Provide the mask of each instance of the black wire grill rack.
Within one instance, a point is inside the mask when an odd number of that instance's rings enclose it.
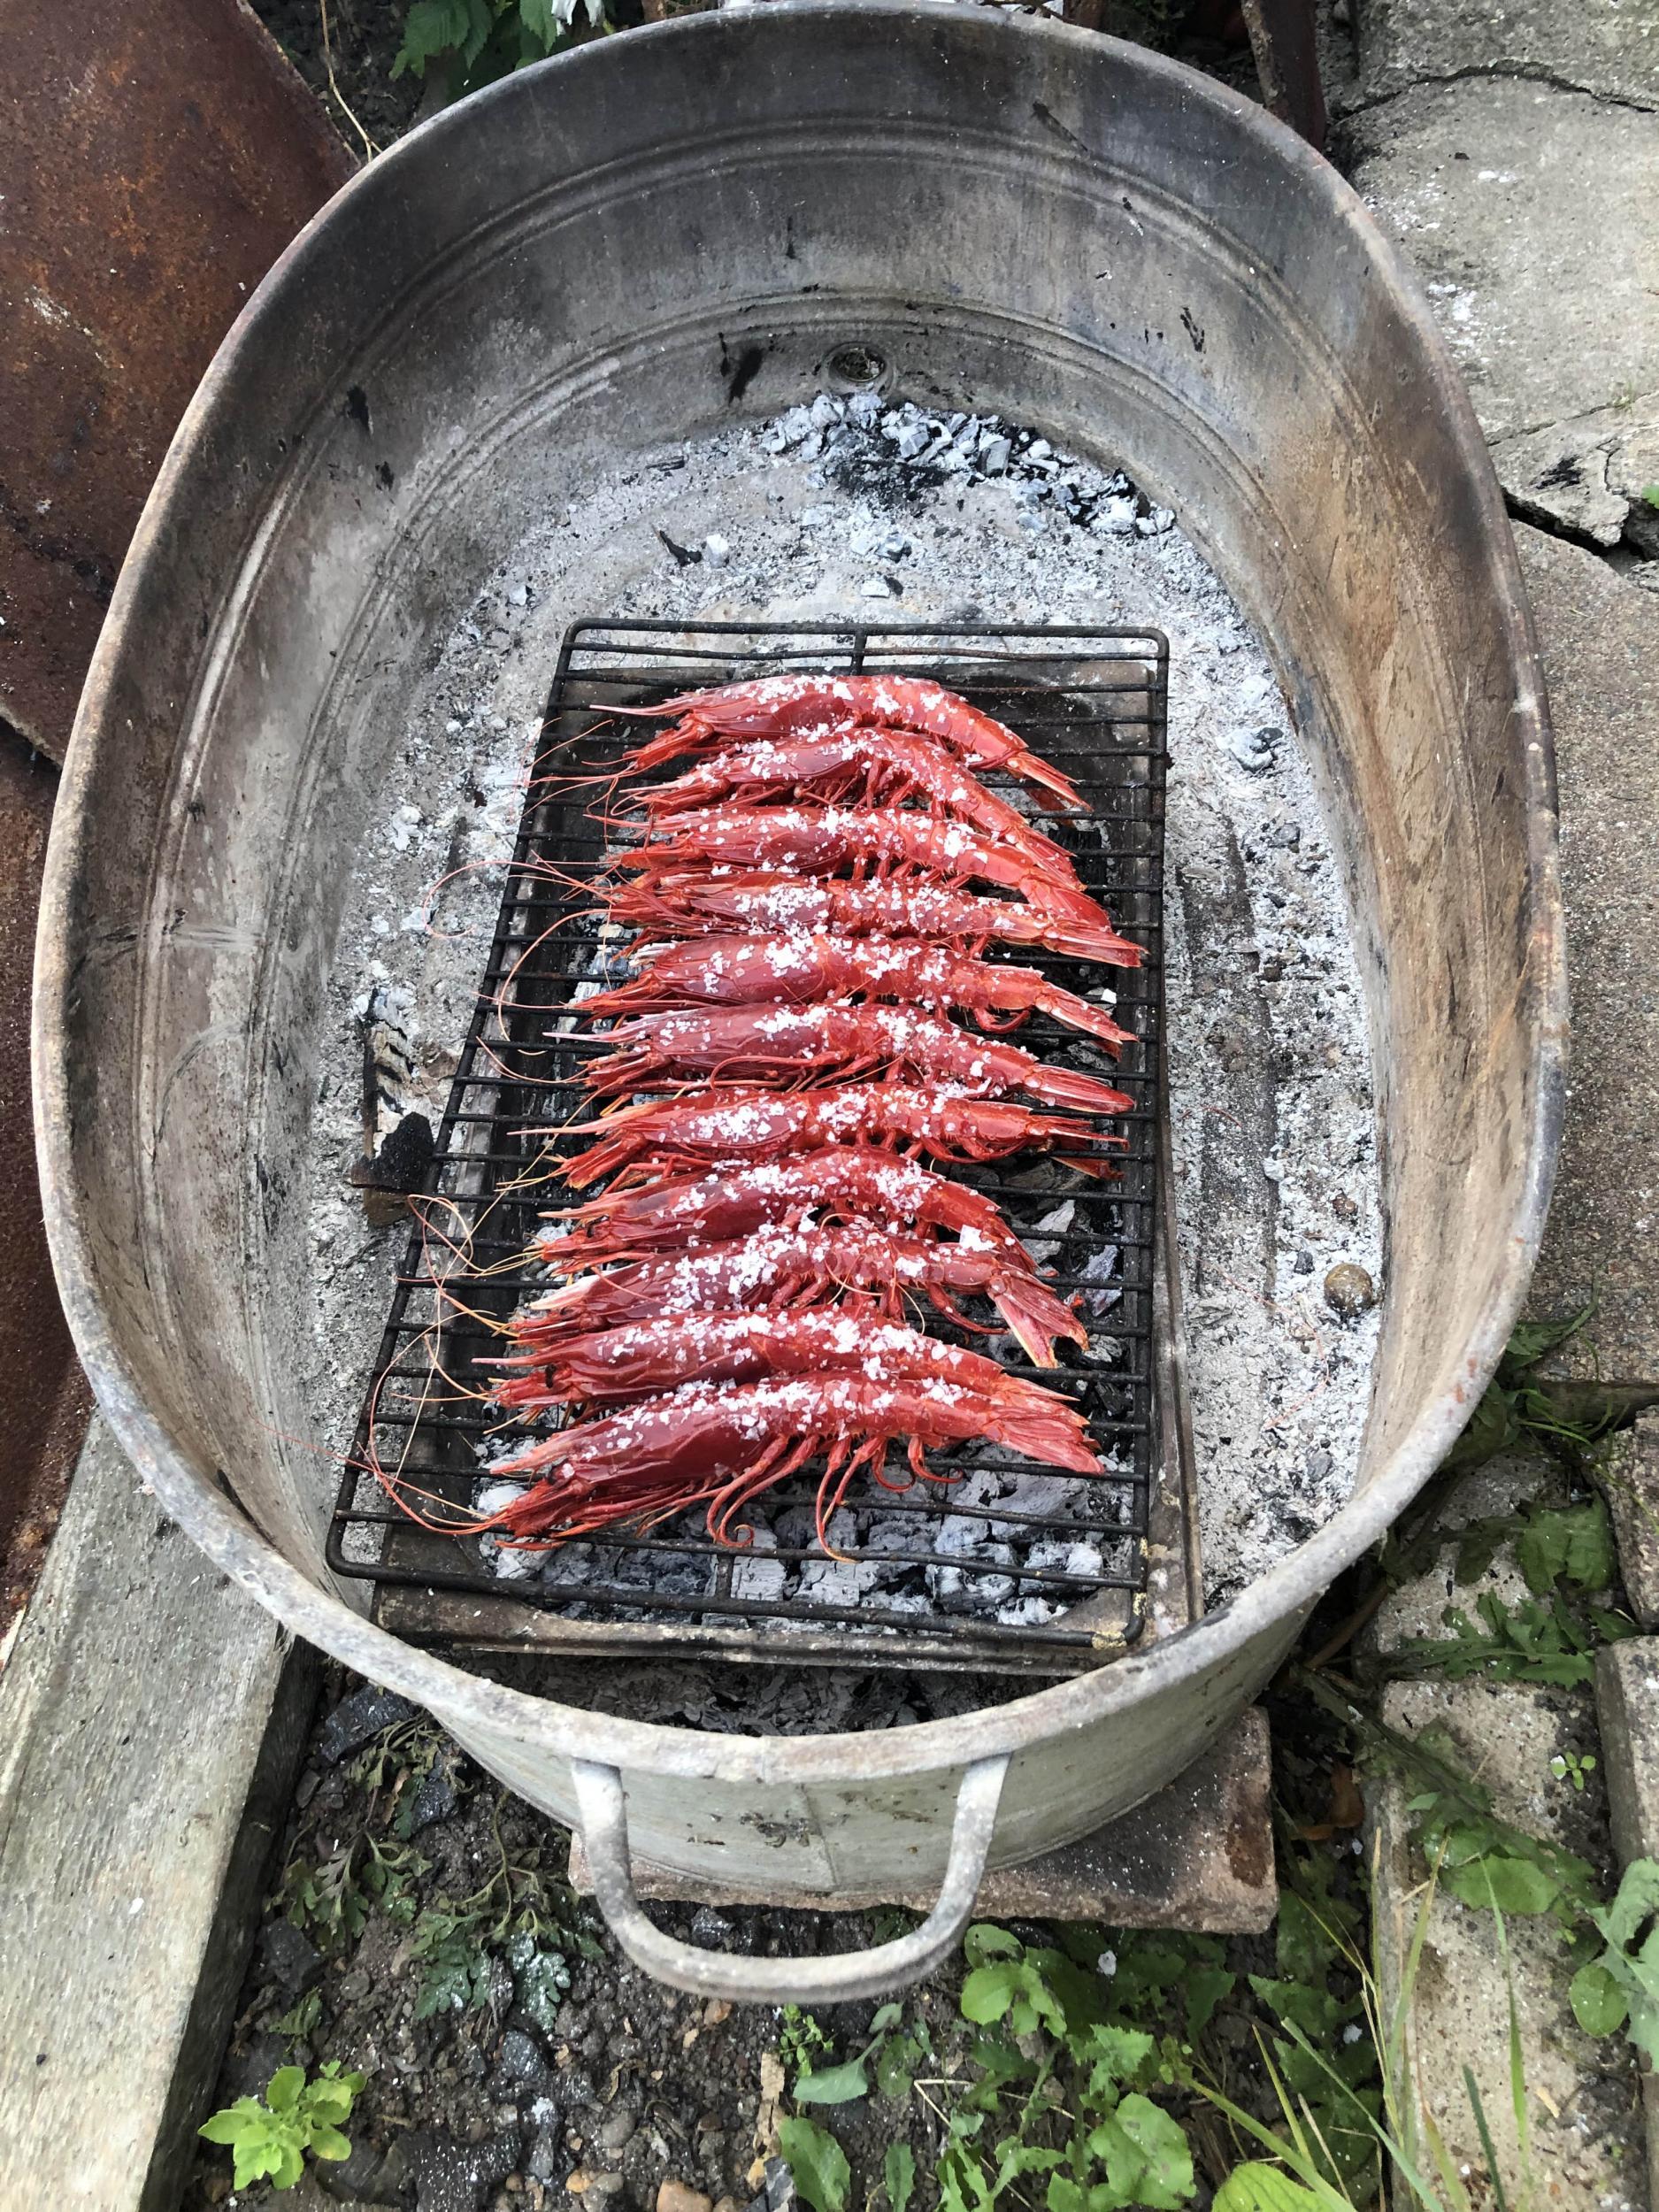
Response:
[[[566,633],[479,997],[421,1191],[351,1458],[360,1471],[371,1449],[419,1496],[431,1528],[415,1525],[372,1480],[349,1470],[340,1489],[326,1551],[335,1572],[375,1582],[380,1617],[437,1642],[455,1621],[518,1619],[519,1640],[547,1648],[1062,1674],[1097,1664],[1136,1641],[1146,1622],[1149,1514],[1161,1453],[1155,1306],[1161,1138],[1162,898],[1168,646],[1160,633],[1115,628],[698,625],[588,618]],[[1037,1014],[1018,1040],[1051,1062],[1108,1076],[1133,1096],[1118,1179],[1101,1181],[1035,1155],[950,1171],[992,1195],[1087,1323],[1089,1348],[1063,1345],[1057,1371],[1027,1369],[1009,1338],[957,1333],[1068,1396],[1085,1411],[1108,1471],[1094,1479],[1054,1472],[986,1442],[929,1455],[956,1480],[849,1494],[830,1528],[838,1559],[814,1544],[811,1472],[759,1500],[748,1515],[754,1540],[737,1553],[712,1543],[699,1507],[641,1534],[608,1532],[548,1553],[511,1551],[465,1532],[488,1469],[517,1436],[480,1395],[512,1309],[549,1286],[530,1249],[547,1217],[571,1202],[560,1160],[588,1139],[547,1135],[591,1114],[580,1071],[603,1036],[550,1010],[626,973],[626,942],[606,932],[584,887],[604,865],[606,780],[645,727],[605,710],[782,669],[926,674],[1002,720],[1076,780],[1093,811],[1034,818],[1071,851],[1081,879],[1144,956],[1138,970],[1103,970],[1026,948],[986,954],[1041,968],[1074,992],[1117,990],[1116,1018],[1138,1038],[1114,1064],[1094,1042]],[[1030,797],[995,775],[987,782],[1033,811]]]

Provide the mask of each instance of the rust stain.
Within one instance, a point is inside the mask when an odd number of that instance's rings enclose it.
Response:
[[[225,333],[279,252],[352,171],[353,161],[311,93],[241,0],[65,0],[58,8],[0,10],[0,78],[10,87],[0,239],[0,715],[42,750],[61,759],[90,654],[142,504],[184,408]]]
[[[0,1456],[0,1634],[37,1576],[84,1432],[91,1401],[59,1309],[42,1220],[42,1204],[32,1143],[29,1069],[30,979],[41,873],[58,777],[44,763],[29,760],[17,740],[0,737],[0,1125],[9,1138],[0,1155],[0,1370],[6,1377],[6,1437]]]
[[[1248,1762],[1229,1772],[1225,1839],[1228,1867],[1237,1881],[1249,1890],[1259,1890],[1271,1881],[1273,1865],[1272,1830],[1270,1786],[1264,1762]]]

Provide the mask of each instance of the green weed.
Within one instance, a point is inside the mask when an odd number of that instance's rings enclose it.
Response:
[[[541,1868],[539,1850],[514,1860],[500,1835],[499,1801],[491,1813],[495,1861],[488,1880],[458,1903],[442,1900],[419,1910],[407,1951],[422,1967],[414,2014],[417,2019],[480,2008],[488,1999],[495,1953],[503,1953],[520,2006],[549,2034],[561,2001],[572,1984],[566,1953],[596,1955],[598,1946],[575,1922],[573,1895],[564,1883],[550,1881]]]
[[[391,69],[394,79],[410,72],[422,79],[434,65],[446,72],[449,96],[459,97],[557,51],[604,26],[604,0],[414,0],[406,15],[403,41]]]
[[[276,2190],[290,2189],[301,2177],[305,2153],[327,2162],[348,2159],[352,2146],[342,2129],[366,2078],[363,2072],[342,2072],[339,2062],[329,2062],[309,2084],[303,2069],[290,2065],[276,2070],[262,2099],[247,2095],[210,2116],[198,2131],[206,2140],[232,2148],[234,2187],[239,2191],[267,2177]]]

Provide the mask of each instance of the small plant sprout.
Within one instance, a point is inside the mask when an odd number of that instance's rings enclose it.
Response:
[[[1594,1754],[1578,1755],[1570,1750],[1563,1750],[1552,1756],[1548,1763],[1549,1770],[1555,1779],[1570,1781],[1575,1793],[1582,1793],[1586,1786],[1586,1777],[1597,1768],[1597,1759]]]
[[[276,2070],[262,2099],[247,2095],[211,2116],[198,2131],[204,2139],[233,2149],[234,2188],[241,2190],[267,2177],[276,2190],[290,2189],[301,2178],[305,2152],[326,2161],[343,2161],[350,2155],[351,2144],[341,2129],[367,2078],[361,2072],[342,2072],[339,2061],[324,2063],[316,2080],[308,2083],[303,2068],[290,2065]]]

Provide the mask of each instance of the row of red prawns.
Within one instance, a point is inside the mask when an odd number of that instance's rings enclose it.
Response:
[[[1097,1125],[1133,1104],[1112,1083],[1046,1062],[994,1033],[1041,1012],[1115,1052],[1130,1036],[1102,1006],[1060,987],[1037,968],[984,958],[987,947],[1025,947],[1125,967],[1140,956],[1081,884],[1065,851],[979,780],[1000,769],[1050,807],[1083,808],[1073,784],[1003,726],[937,685],[907,678],[788,675],[680,696],[646,712],[673,720],[630,752],[627,772],[689,761],[675,776],[631,789],[630,843],[611,855],[603,902],[611,920],[638,931],[634,979],[582,1002],[580,1018],[612,1021],[582,1076],[595,1100],[628,1099],[576,1127],[593,1141],[564,1167],[577,1191],[609,1180],[536,1247],[559,1285],[514,1316],[497,1402],[521,1420],[561,1412],[566,1424],[495,1462],[489,1473],[530,1486],[485,1525],[508,1543],[550,1547],[624,1521],[643,1526],[703,1502],[715,1541],[743,1542],[750,1502],[816,1458],[825,1463],[816,1505],[818,1541],[861,1471],[891,1490],[941,1479],[927,1450],[978,1438],[1080,1474],[1102,1471],[1083,1418],[1066,1400],[969,1348],[927,1335],[904,1317],[926,1308],[972,1328],[960,1301],[987,1299],[1033,1364],[1055,1366],[1056,1340],[1087,1339],[991,1200],[926,1164],[992,1161],[1041,1148],[1099,1176],[1121,1140]],[[894,1478],[887,1455],[902,1439],[907,1466]]]

